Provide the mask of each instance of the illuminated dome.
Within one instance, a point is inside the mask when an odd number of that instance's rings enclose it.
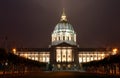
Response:
[[[64,11],[63,11],[60,22],[57,24],[52,34],[52,45],[57,45],[61,43],[65,42],[71,45],[76,45],[76,34],[74,30],[72,25],[69,23],[68,22]]]
[[[71,24],[67,22],[63,21],[62,21],[60,22],[56,25],[54,32],[56,32],[54,33],[65,32],[74,33],[74,30]]]

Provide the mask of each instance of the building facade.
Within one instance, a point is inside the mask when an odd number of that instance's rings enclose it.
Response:
[[[55,70],[69,70],[78,69],[80,68],[80,64],[85,62],[89,62],[91,61],[104,59],[105,57],[109,56],[109,55],[112,51],[112,49],[102,48],[79,48],[79,47],[76,41],[76,32],[75,32],[73,27],[68,21],[64,11],[63,10],[63,14],[62,12],[61,18],[58,24],[55,26],[54,30],[51,35],[51,45],[47,48],[19,48],[15,50],[13,50],[15,54],[29,59],[35,60],[41,62],[49,63],[52,64]]]

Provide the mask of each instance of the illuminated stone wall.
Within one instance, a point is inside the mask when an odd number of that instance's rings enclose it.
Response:
[[[79,60],[79,63],[86,62],[88,62],[97,60],[101,60],[108,56],[109,54],[109,52],[105,53],[107,52],[97,52],[99,51],[95,52],[97,51],[90,52],[86,52],[82,51],[84,52],[79,52],[78,56]]]
[[[29,59],[34,60],[41,62],[50,62],[50,52],[17,52],[17,56],[18,55]]]

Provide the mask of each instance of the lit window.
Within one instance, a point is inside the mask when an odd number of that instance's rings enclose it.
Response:
[[[87,62],[91,61],[89,60],[91,59],[87,57]]]
[[[57,62],[61,62],[61,49],[57,49],[56,52],[56,60]]]
[[[49,57],[47,57],[46,60],[46,62],[49,62]]]
[[[57,66],[59,69],[61,67],[59,63]]]
[[[91,61],[93,61],[93,57],[91,57]]]
[[[101,60],[100,56],[99,58],[98,56],[98,60]]]
[[[38,61],[38,57],[35,57],[35,60]]]
[[[86,58],[84,56],[83,58],[83,62],[86,62]]]
[[[32,57],[32,60],[34,60],[34,57]]]
[[[79,58],[79,63],[83,62],[82,61],[82,58]]]
[[[69,63],[68,68],[71,68],[71,65]]]
[[[97,60],[97,57],[95,57],[94,60]]]

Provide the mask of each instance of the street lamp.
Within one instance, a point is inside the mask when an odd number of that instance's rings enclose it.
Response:
[[[112,55],[116,55],[118,50],[119,49],[115,48],[112,50]]]
[[[16,49],[14,47],[12,50],[15,55],[16,53]]]

